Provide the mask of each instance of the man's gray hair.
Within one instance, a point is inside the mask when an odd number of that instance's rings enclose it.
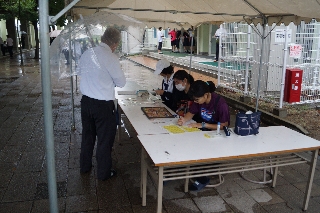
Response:
[[[101,37],[101,42],[105,43],[110,46],[111,45],[113,45],[119,43],[121,39],[121,34],[119,30],[113,27],[107,27],[107,28],[104,33]]]

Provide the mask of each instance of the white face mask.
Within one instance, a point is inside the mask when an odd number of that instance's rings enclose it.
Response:
[[[177,89],[177,90],[182,91],[184,91],[186,87],[187,86],[182,86],[182,84],[179,84],[175,85]]]

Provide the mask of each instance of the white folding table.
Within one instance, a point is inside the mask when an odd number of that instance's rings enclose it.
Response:
[[[260,127],[258,135],[241,137],[234,134],[228,137],[220,137],[208,138],[204,137],[205,132],[197,132],[178,134],[170,134],[161,126],[176,123],[177,118],[148,119],[141,109],[141,107],[160,106],[165,106],[163,103],[143,98],[140,98],[135,95],[123,95],[115,94],[119,105],[135,129],[142,145],[141,164],[141,185],[142,205],[146,206],[146,188],[147,170],[158,183],[158,199],[157,212],[160,213],[162,208],[162,201],[163,181],[168,180],[185,179],[185,191],[187,191],[189,178],[200,177],[198,176],[224,174],[270,168],[274,169],[274,173],[271,186],[275,187],[278,167],[282,166],[306,163],[309,161],[296,153],[307,151],[313,151],[310,167],[308,182],[304,200],[303,209],[306,210],[309,202],[320,142],[302,134],[282,126],[278,126]],[[124,88],[117,88],[116,91],[135,91],[143,89],[134,82],[128,82]]]
[[[143,147],[141,157],[141,183],[142,205],[146,206],[146,195],[147,171],[157,180],[158,200],[157,212],[160,213],[162,208],[162,203],[163,181],[167,180],[186,179],[185,188],[186,192],[189,178],[211,175],[223,174],[269,168],[274,168],[274,173],[272,186],[275,187],[278,167],[283,166],[304,163],[309,161],[296,153],[307,151],[313,151],[310,167],[308,182],[306,189],[303,210],[307,209],[311,191],[320,142],[314,139],[292,130],[283,126],[271,126],[269,127],[260,127],[258,135],[246,136],[245,137],[232,134],[228,137],[224,136],[209,138],[204,137],[205,132],[197,132],[178,134],[167,134],[137,135]]]

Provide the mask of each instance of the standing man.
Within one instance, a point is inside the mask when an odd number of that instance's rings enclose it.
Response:
[[[5,52],[3,39],[0,37],[0,43],[1,51],[3,55],[4,56],[5,56]]]
[[[121,39],[120,31],[112,27],[108,27],[101,38],[101,42],[95,47],[89,49],[84,52],[79,62],[79,67],[81,75],[80,89],[82,94],[81,105],[82,133],[82,138],[80,160],[80,173],[87,173],[91,171],[92,165],[92,159],[96,138],[97,137],[96,159],[97,163],[97,178],[100,180],[106,180],[116,175],[116,171],[112,167],[112,160],[111,153],[116,133],[116,114],[114,101],[115,99],[115,86],[122,87],[126,84],[126,77],[120,66],[119,58],[113,53],[118,46]]]
[[[158,44],[158,53],[160,54],[164,54],[161,52],[163,39],[164,36],[162,31],[162,27],[159,27],[158,30],[157,34]]]
[[[7,36],[7,41],[6,39],[7,45],[7,49],[10,55],[10,58],[13,58],[13,40],[8,34]]]

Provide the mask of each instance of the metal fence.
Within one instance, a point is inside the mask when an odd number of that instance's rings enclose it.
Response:
[[[243,23],[223,23],[225,35],[220,36],[220,59],[218,65],[211,57],[204,61],[204,57],[190,56],[181,57],[160,55],[152,53],[153,57],[160,58],[166,57],[169,61],[185,66],[187,66],[217,75],[219,85],[230,89],[242,94],[254,97],[259,96],[259,98],[273,102],[281,108],[283,103],[282,98],[284,86],[284,72],[286,68],[298,68],[303,70],[303,79],[301,87],[301,93],[300,102],[294,103],[309,103],[320,102],[320,23],[313,21],[307,24],[302,22],[298,27],[292,23],[287,26],[283,25],[278,26],[274,24],[271,26],[265,26],[265,32],[263,36],[263,27],[259,24],[256,26]],[[296,58],[290,57],[290,46],[297,45],[301,45],[302,49],[301,56]],[[259,68],[261,70],[259,76]]]
[[[265,35],[262,35],[263,30],[261,25],[254,26],[243,23],[227,23],[223,24],[226,34],[221,39],[220,47],[221,51],[220,56],[221,62],[219,63],[220,85],[251,96],[256,96],[258,92],[260,98],[268,99],[276,103],[280,103],[280,96],[283,83],[283,67],[290,68],[298,68],[303,70],[303,78],[301,92],[300,103],[320,102],[320,74],[319,76],[320,65],[319,61],[320,55],[320,24],[314,21],[308,24],[302,23],[296,27],[292,22],[289,26],[279,25],[266,26]],[[287,50],[295,44],[300,44],[302,48],[302,52],[300,57],[294,58],[290,57]],[[259,68],[262,69],[259,76]]]

